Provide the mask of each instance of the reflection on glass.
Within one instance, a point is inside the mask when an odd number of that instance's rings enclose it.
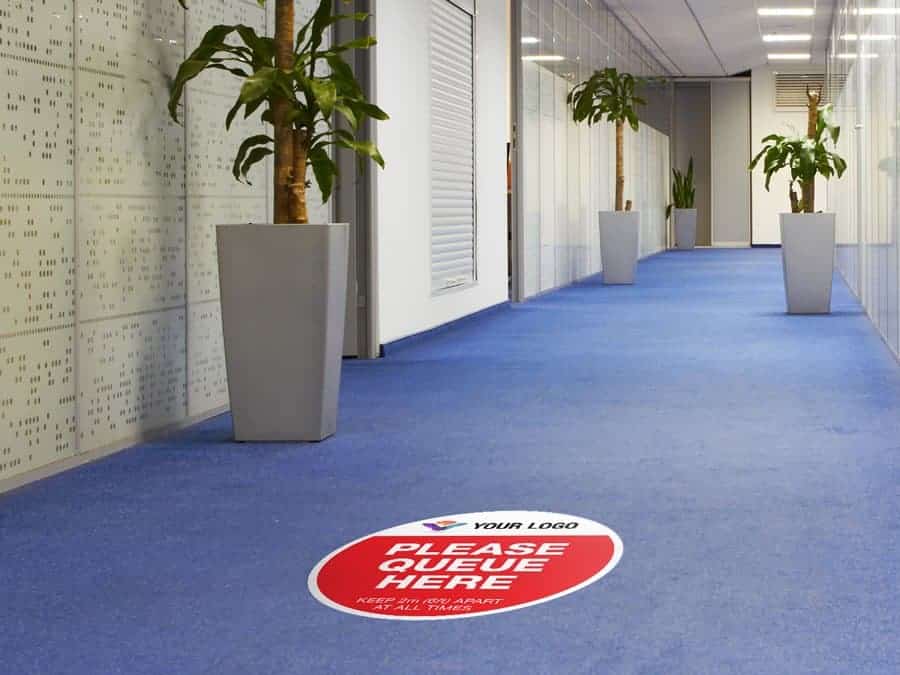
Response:
[[[521,101],[523,114],[519,145],[522,164],[523,293],[527,297],[600,271],[597,211],[611,209],[614,171],[614,131],[612,125],[575,126],[565,100],[570,89],[594,70],[612,65],[638,75],[664,75],[664,69],[610,12],[584,4],[557,0],[531,0],[522,5]],[[625,147],[626,181],[635,209],[641,211],[641,247],[644,254],[664,248],[666,228],[664,214],[668,185],[668,137],[644,124],[638,134],[628,133]]]
[[[841,0],[834,24],[828,62],[828,82],[838,121],[844,130],[841,140],[843,154],[848,160],[848,175],[829,190],[829,210],[836,212],[838,228],[837,264],[846,280],[858,295],[874,323],[895,352],[900,352],[900,277],[898,273],[898,216],[900,212],[900,100],[897,35],[900,28],[900,2],[896,0],[873,0],[864,4],[851,0]]]

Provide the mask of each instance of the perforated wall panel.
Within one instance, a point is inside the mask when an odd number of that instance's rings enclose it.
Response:
[[[79,204],[79,261],[78,268],[79,316],[82,321],[157,310],[185,305],[185,203],[183,197],[81,197]]]
[[[240,123],[230,132],[224,131],[224,114],[238,90],[239,82],[223,74],[204,75],[186,93],[182,127],[170,120],[166,106],[169,85],[179,64],[211,25],[242,22],[266,33],[267,11],[254,0],[191,0],[188,13],[173,0],[7,0],[0,5],[0,89],[4,106],[0,118],[0,480],[84,452],[117,444],[223,407],[228,401],[220,323],[214,229],[216,223],[265,222],[268,200],[266,166],[253,176],[253,187],[236,184],[230,168],[240,139],[263,129],[259,123]],[[301,2],[303,16],[315,2]]]
[[[188,397],[189,403],[188,414],[193,417],[228,404],[228,389],[226,376],[224,352],[221,329],[221,311],[219,301],[192,303],[189,316],[190,338],[188,347],[189,361],[188,381],[189,385]]]
[[[129,437],[176,423],[186,416],[186,369],[185,314],[183,309],[153,312],[80,324],[78,335],[78,432],[80,449],[103,447]]]
[[[73,326],[29,332],[0,338],[0,477],[5,477],[36,468],[73,455],[76,449],[74,358],[75,343]]]
[[[70,456],[76,452],[75,301],[74,101],[73,2],[37,3],[16,0],[0,6],[0,80],[4,106],[0,119],[0,478],[27,471]]]

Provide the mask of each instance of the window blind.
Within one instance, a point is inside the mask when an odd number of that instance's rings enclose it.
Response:
[[[473,283],[476,273],[474,130],[474,63],[473,16],[448,0],[431,0],[430,50],[431,68],[431,265],[433,293]]]

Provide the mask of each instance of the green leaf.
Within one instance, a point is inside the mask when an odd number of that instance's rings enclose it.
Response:
[[[240,102],[247,103],[258,100],[268,95],[276,83],[276,69],[271,67],[264,67],[256,72],[244,82],[240,92]]]
[[[250,47],[253,57],[253,63],[258,67],[274,64],[275,49],[274,40],[269,38],[257,35],[253,28],[245,25],[237,25],[236,30],[249,49]]]
[[[377,44],[376,38],[368,35],[367,37],[357,38],[348,42],[336,45],[330,48],[326,52],[326,54],[333,55],[341,53],[345,51],[356,49],[367,49]]]
[[[312,147],[309,153],[308,160],[312,167],[315,178],[321,192],[323,203],[327,202],[331,195],[333,188],[334,177],[339,173],[337,167],[323,146]]]
[[[187,83],[201,73],[208,66],[208,61],[188,60],[181,64],[177,72],[170,95],[168,106],[170,115],[175,122],[179,122],[178,115],[178,107],[185,87]]]
[[[639,129],[639,123],[638,118],[636,114],[633,110],[627,110],[625,113],[627,119],[633,131],[637,132]]]
[[[244,104],[238,97],[238,99],[226,115],[226,119],[225,123],[226,129],[230,129],[232,123],[234,118]]]
[[[846,161],[841,157],[836,154],[832,153],[831,158],[836,170],[837,176],[841,177],[846,170],[847,166]]]
[[[322,43],[325,29],[330,25],[328,22],[331,16],[331,10],[332,4],[331,0],[321,0],[312,18],[312,23],[310,29],[310,36],[308,44],[309,51],[313,53],[317,52]]]
[[[382,121],[390,119],[388,114],[376,105],[368,103],[364,101],[357,101],[354,105],[354,109],[374,119]]]
[[[255,147],[258,146],[263,146],[274,142],[272,138],[267,135],[255,135],[243,141],[238,150],[237,155],[233,164],[233,175],[238,181],[242,181],[242,177],[246,177],[246,170],[250,167],[245,163],[249,158],[248,154],[252,148],[263,150],[269,150],[269,153],[273,152],[267,148]]]
[[[308,80],[310,88],[314,96],[316,101],[325,117],[330,117],[335,105],[337,96],[336,87],[334,81],[327,79],[319,79],[318,78]]]
[[[359,118],[352,108],[345,103],[341,102],[337,102],[334,107],[347,121],[353,130],[358,129],[359,123]]]
[[[382,168],[385,168],[385,162],[378,149],[372,141],[352,141],[345,139],[339,139],[338,144],[346,148],[351,149],[361,156],[367,156]]]
[[[345,62],[341,56],[333,54],[331,55],[326,55],[326,60],[332,72],[331,76],[335,83],[338,90],[345,95],[361,95],[361,89],[350,66]]]
[[[748,166],[748,170],[753,171],[762,157],[767,151],[769,148],[765,147],[753,158]]]
[[[252,184],[247,177],[249,170],[252,166],[261,161],[268,156],[274,154],[273,149],[262,147],[254,147],[248,154],[246,159],[241,167],[241,174],[248,185],[252,185]]]

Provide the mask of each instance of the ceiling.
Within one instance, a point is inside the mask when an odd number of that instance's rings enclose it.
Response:
[[[720,76],[733,75],[766,64],[768,52],[811,52],[813,64],[821,67],[824,63],[836,0],[606,0],[607,4],[673,76]],[[816,9],[814,17],[762,17],[757,15],[758,7],[812,7]],[[813,35],[812,43],[763,43],[762,33],[805,33]]]

